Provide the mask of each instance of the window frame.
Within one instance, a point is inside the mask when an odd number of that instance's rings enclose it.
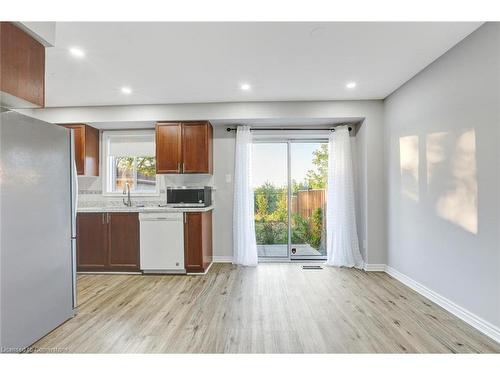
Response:
[[[121,137],[126,136],[130,137],[137,136],[152,135],[153,143],[155,144],[155,129],[146,129],[144,130],[106,130],[102,131],[102,175],[102,193],[104,196],[115,197],[123,196],[123,192],[111,191],[113,184],[112,180],[114,176],[114,163],[112,158],[109,154],[109,142],[114,137]],[[135,191],[130,191],[131,197],[160,197],[160,182],[159,175],[156,173],[155,180],[155,192]],[[137,179],[137,173],[134,178]]]

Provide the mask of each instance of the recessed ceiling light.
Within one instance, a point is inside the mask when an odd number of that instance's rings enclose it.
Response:
[[[69,49],[70,54],[75,57],[77,58],[81,58],[85,57],[85,52],[81,49],[77,47],[73,47]]]
[[[240,90],[249,91],[251,88],[250,84],[246,83],[242,84],[241,84],[240,88],[242,89]]]
[[[132,93],[132,89],[129,87],[122,87],[121,90],[122,93],[126,94],[130,94]]]
[[[349,82],[346,84],[346,88],[350,89],[354,89],[356,86],[357,85],[356,82]]]

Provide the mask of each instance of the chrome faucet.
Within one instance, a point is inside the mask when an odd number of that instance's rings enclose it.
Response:
[[[123,191],[123,195],[127,195],[127,200],[126,202],[125,198],[122,198],[124,206],[131,207],[132,205],[130,194],[130,183],[129,185],[128,181],[124,187]]]

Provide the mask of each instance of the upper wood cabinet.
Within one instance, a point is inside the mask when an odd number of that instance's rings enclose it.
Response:
[[[212,173],[212,154],[213,132],[212,125],[208,122],[191,122],[182,124],[182,144],[183,156],[182,173]]]
[[[74,130],[75,152],[75,157],[77,172],[78,175],[93,176],[99,176],[99,130],[88,125],[84,124],[60,124],[63,126]]]
[[[179,123],[158,123],[156,126],[156,169],[157,173],[182,173],[181,165],[182,161],[182,125]]]
[[[11,22],[0,22],[0,87],[1,105],[10,108],[21,108],[44,107],[45,75],[45,47],[40,43]]]
[[[211,124],[207,121],[201,121],[199,122],[161,122],[156,124],[156,163],[157,173],[161,174],[196,173],[211,174],[213,171],[213,153],[212,149],[213,137],[213,129]]]

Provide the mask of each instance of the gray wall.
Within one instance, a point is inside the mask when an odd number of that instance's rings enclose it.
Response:
[[[215,208],[213,214],[213,241],[214,255],[217,260],[228,260],[232,259],[233,252],[232,247],[232,222],[234,174],[235,132],[227,132],[225,126],[216,126],[214,129],[213,151],[214,163],[214,185],[216,189],[214,193],[214,198]],[[231,179],[228,183],[226,180],[226,175]]]
[[[499,215],[500,161],[498,152],[500,119],[500,23],[489,23],[480,28],[391,95],[385,102],[385,108],[388,223],[388,264],[392,267],[496,326],[500,326],[500,253],[499,240],[500,224]]]

